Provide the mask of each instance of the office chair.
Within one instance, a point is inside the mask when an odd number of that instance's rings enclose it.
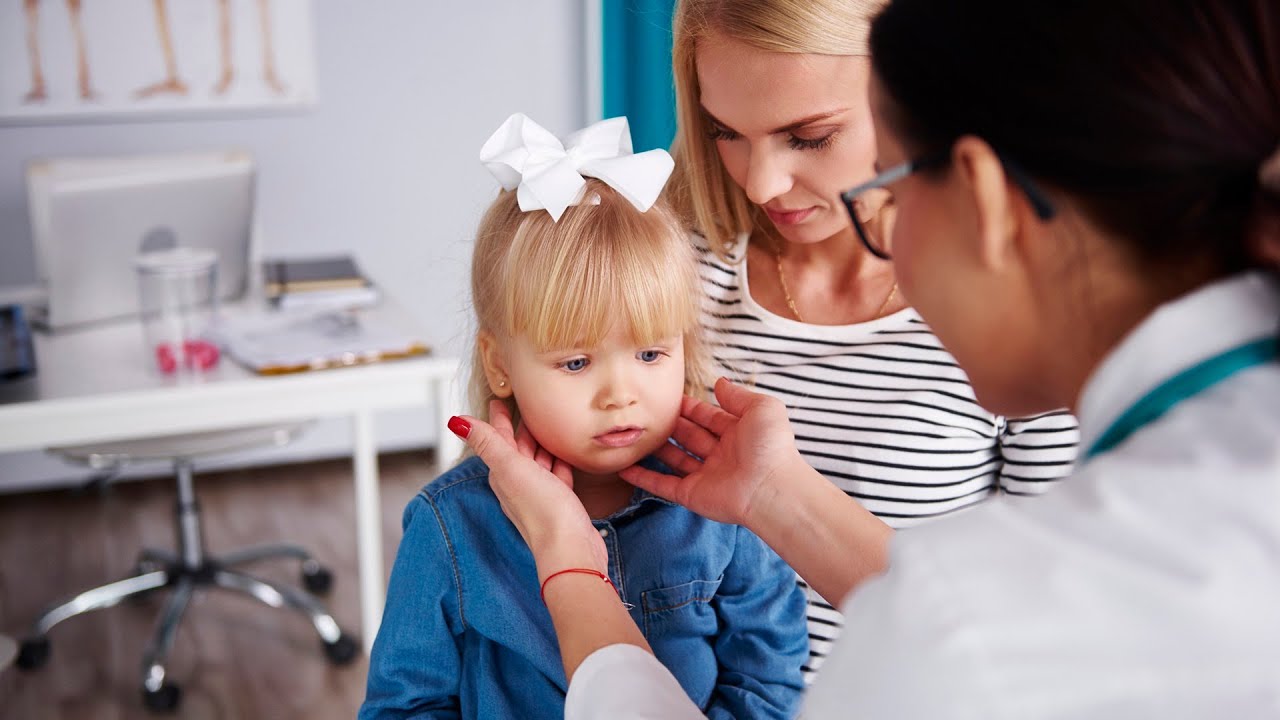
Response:
[[[33,625],[31,634],[21,642],[16,666],[28,671],[46,663],[50,650],[48,635],[53,626],[82,613],[112,607],[127,598],[149,594],[165,587],[172,590],[153,638],[144,653],[142,694],[147,708],[156,711],[172,711],[180,701],[180,687],[169,680],[164,666],[179,624],[196,588],[216,588],[244,594],[274,608],[288,607],[305,615],[319,634],[327,659],[337,666],[351,661],[358,651],[358,642],[341,628],[314,594],[328,591],[333,577],[305,550],[297,545],[281,544],[248,548],[216,557],[205,553],[200,514],[193,486],[193,462],[195,458],[270,445],[282,445],[293,439],[307,423],[279,424],[114,443],[51,449],[51,453],[98,470],[116,470],[130,463],[152,460],[170,460],[175,468],[177,491],[175,511],[177,552],[142,548],[134,573],[124,579],[79,593],[46,611]],[[263,580],[232,568],[271,557],[290,557],[301,561],[301,580],[308,592]]]

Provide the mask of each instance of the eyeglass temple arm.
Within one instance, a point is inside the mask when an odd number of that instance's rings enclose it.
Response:
[[[947,157],[944,153],[913,161],[906,162],[887,170],[871,180],[846,191],[840,195],[845,202],[851,202],[859,195],[869,190],[880,188],[898,181],[918,170],[945,164]],[[1042,220],[1052,219],[1056,213],[1054,206],[1028,175],[1018,164],[1000,154],[1000,160],[1006,171],[1016,184],[1023,190],[1037,215]]]
[[[1015,162],[1000,154],[1000,159],[1006,171],[1016,184],[1021,188],[1031,204],[1037,216],[1042,220],[1050,220],[1055,216],[1056,210],[1054,206],[1024,170]]]
[[[919,162],[909,161],[889,169],[867,182],[845,191],[841,195],[844,202],[851,202],[859,195],[870,190],[880,188],[898,181],[908,176],[918,168]]]

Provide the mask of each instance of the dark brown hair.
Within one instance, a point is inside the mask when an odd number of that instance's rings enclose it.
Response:
[[[1259,170],[1280,148],[1280,2],[1265,0],[894,0],[872,25],[871,40],[874,70],[893,102],[897,126],[913,153],[944,152],[957,137],[978,135],[1042,184],[1070,195],[1090,218],[1126,241],[1144,261],[1168,266],[1189,261],[1212,261],[1223,273],[1261,262],[1255,249],[1275,242],[1280,215],[1280,188],[1262,183]]]

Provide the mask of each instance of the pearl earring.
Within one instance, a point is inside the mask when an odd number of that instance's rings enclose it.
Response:
[[[502,380],[498,383],[498,387],[505,387],[506,385],[506,380]]]

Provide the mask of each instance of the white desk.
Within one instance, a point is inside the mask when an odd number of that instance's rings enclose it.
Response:
[[[361,635],[367,652],[379,627],[385,591],[382,554],[377,451],[373,414],[380,410],[435,403],[438,420],[437,458],[456,458],[462,444],[444,428],[448,417],[456,412],[448,389],[458,370],[457,360],[431,357],[406,359],[377,364],[273,377],[257,376],[224,357],[218,368],[197,382],[180,383],[152,372],[147,366],[140,324],[127,322],[87,330],[34,337],[38,375],[15,383],[0,383],[0,452],[4,452],[219,429],[316,417],[351,416],[354,445],[353,455],[361,611]]]

